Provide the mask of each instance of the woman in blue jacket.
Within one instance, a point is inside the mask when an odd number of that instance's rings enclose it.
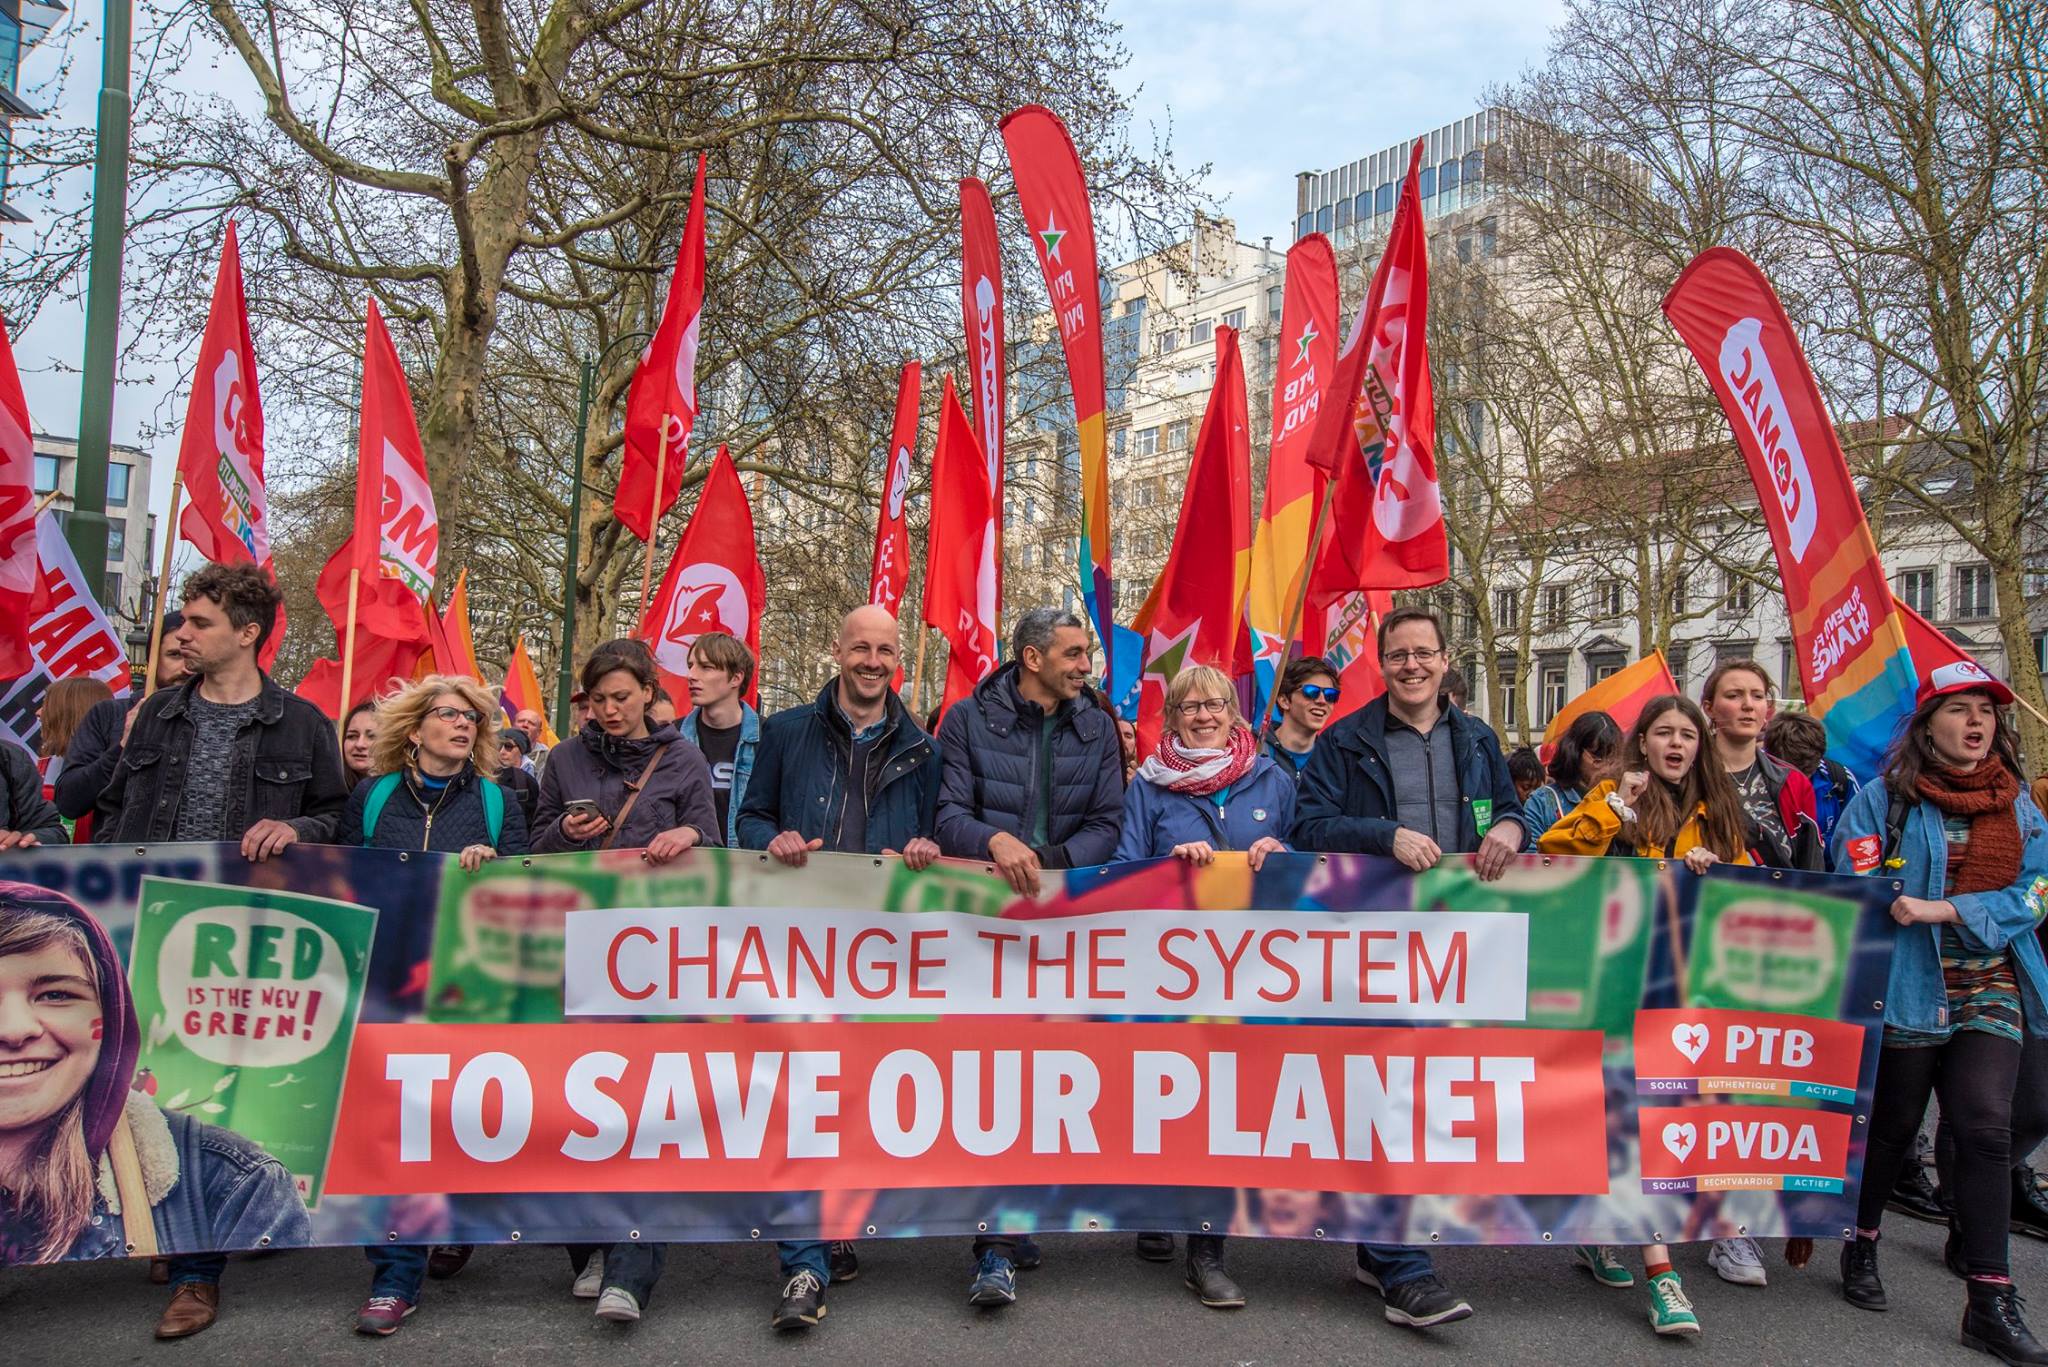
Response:
[[[1833,836],[1836,868],[1900,880],[1904,888],[1891,907],[1897,929],[1884,1008],[1884,1033],[1854,1240],[1846,1242],[1841,1261],[1844,1297],[1863,1309],[1887,1308],[1875,1254],[1879,1223],[1899,1172],[1910,1156],[1930,1093],[1936,1093],[1955,1137],[1954,1177],[1947,1186],[1968,1294],[1961,1341],[2013,1363],[2048,1363],[2048,1354],[2023,1323],[2007,1257],[2012,1099],[2025,1036],[2048,1034],[2048,966],[2035,933],[2048,906],[2048,822],[2023,789],[2014,732],[2004,711],[2014,694],[1967,660],[1938,668],[1922,683],[1915,711],[1895,744],[1881,781],[1863,788],[1844,811]]]
[[[1209,865],[1221,851],[1242,851],[1255,871],[1268,855],[1288,849],[1280,836],[1292,826],[1297,781],[1262,752],[1239,713],[1232,683],[1219,669],[1199,664],[1180,670],[1166,690],[1164,731],[1156,753],[1141,763],[1125,794],[1121,834],[1112,862],[1171,856],[1198,865]],[[1186,1283],[1204,1304],[1217,1309],[1242,1307],[1245,1294],[1222,1270],[1223,1235],[1189,1234]],[[1161,1261],[1172,1258],[1171,1235],[1141,1234],[1138,1241],[1139,1256]]]

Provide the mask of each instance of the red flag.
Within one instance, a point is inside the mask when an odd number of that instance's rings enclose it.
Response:
[[[1337,669],[1340,700],[1331,712],[1331,722],[1358,710],[1386,690],[1378,659],[1377,634],[1380,621],[1393,607],[1391,590],[1373,589],[1345,592],[1326,605],[1312,635],[1303,640],[1321,643],[1318,652]]]
[[[1894,596],[1893,606],[1900,619],[1906,643],[1917,677],[1924,681],[1938,668],[1959,663],[1977,663],[1968,652],[1914,609]],[[1883,737],[1884,742],[1889,743],[1890,737]]]
[[[350,570],[361,572],[357,598],[358,648],[374,637],[426,643],[430,637],[420,600],[432,598],[438,557],[438,521],[408,387],[394,347],[373,299],[368,308],[359,443],[359,470],[352,532],[324,566],[315,588],[340,637],[346,628]]]
[[[651,647],[669,693],[686,711],[689,646],[705,631],[723,631],[745,642],[758,661],[760,653],[760,624],[765,611],[765,573],[759,561],[752,514],[738,473],[726,448],[721,445],[706,476],[695,510],[636,634]],[[758,700],[758,671],[747,701]]]
[[[507,664],[500,700],[508,724],[515,722],[520,711],[533,710],[542,716],[541,744],[551,747],[560,742],[547,715],[546,699],[539,682],[536,670],[522,634],[517,638],[512,656]]]
[[[481,683],[484,677],[475,657],[473,632],[470,621],[466,588],[466,567],[459,572],[456,584],[449,594],[439,621],[448,647],[446,659],[440,663],[441,672],[475,679]]]
[[[921,364],[913,359],[901,371],[882,505],[878,511],[877,535],[871,563],[869,602],[883,607],[893,615],[898,615],[909,575],[909,553],[905,515],[905,505],[917,441],[921,387]]]
[[[231,564],[251,561],[274,574],[268,521],[263,417],[255,358],[247,319],[236,224],[229,220],[193,381],[177,462],[186,501],[176,530],[210,562]],[[283,606],[258,662],[268,669],[286,633]]]
[[[1133,627],[1147,638],[1137,731],[1140,755],[1152,753],[1163,726],[1165,689],[1186,665],[1211,664],[1229,672],[1242,623],[1243,585],[1250,559],[1249,436],[1245,379],[1235,329],[1219,326],[1216,331],[1216,374],[1190,463],[1170,553],[1153,591]]]
[[[1367,296],[1338,357],[1331,396],[1318,419],[1306,459],[1338,480],[1331,516],[1311,583],[1310,601],[1324,606],[1349,589],[1427,587],[1448,578],[1448,556],[1434,456],[1434,408],[1427,349],[1428,261],[1418,182],[1422,142],[1417,140],[1397,205],[1389,242],[1377,266]]]
[[[706,161],[701,153],[673,280],[659,328],[643,354],[629,385],[621,463],[614,498],[614,517],[644,543],[653,539],[654,526],[679,498],[688,448],[698,410],[695,376],[706,274],[704,205]],[[660,468],[660,491],[656,492],[657,464]]]
[[[999,126],[1012,167],[1019,201],[1039,260],[1066,358],[1076,413],[1082,507],[1078,567],[1085,600],[1107,660],[1114,637],[1104,361],[1097,249],[1087,186],[1077,151],[1062,121],[1043,107],[1028,104],[1007,115]],[[1119,694],[1106,667],[1103,685],[1112,697]]]
[[[1777,558],[1804,699],[1828,732],[1830,754],[1857,773],[1876,773],[1897,723],[1914,705],[1917,680],[1885,572],[1835,429],[1793,326],[1757,265],[1735,249],[1719,247],[1702,252],[1685,268],[1663,302],[1664,312],[1701,367],[1721,405],[1756,490]]]
[[[928,532],[923,621],[943,635],[949,646],[946,682],[940,708],[941,714],[996,669],[998,617],[995,554],[998,522],[982,449],[960,405],[951,375],[944,380],[932,471],[932,506]]]
[[[963,246],[962,301],[972,400],[970,420],[986,454],[989,482],[997,515],[995,551],[997,600],[1000,606],[1002,585],[1001,511],[1004,506],[1005,359],[1002,270],[994,214],[985,183],[971,176],[960,181]]]
[[[35,662],[29,635],[40,580],[35,511],[33,431],[5,324],[0,322],[0,678],[15,678],[30,672]]]
[[[436,645],[432,638],[440,633],[431,606],[421,599],[413,599],[413,611],[417,620],[411,636],[402,640],[365,633],[359,625],[348,699],[341,698],[343,668],[339,657],[316,659],[294,693],[317,706],[325,715],[338,721],[349,708],[432,672],[452,672],[437,665]]]

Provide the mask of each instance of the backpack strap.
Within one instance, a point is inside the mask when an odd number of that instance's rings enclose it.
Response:
[[[1888,802],[1881,855],[1881,864],[1893,858],[1899,847],[1912,805],[1906,797],[1895,790],[1888,789]]]
[[[366,799],[363,817],[363,845],[369,845],[382,812],[403,779],[402,773],[394,771],[380,776],[372,781],[371,789]]]
[[[478,775],[479,782],[490,842],[494,848],[500,843],[505,809],[505,798],[503,790],[495,781]]]

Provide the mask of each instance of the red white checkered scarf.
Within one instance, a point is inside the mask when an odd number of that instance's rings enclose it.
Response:
[[[1185,748],[1172,731],[1163,733],[1157,751],[1139,768],[1137,776],[1172,791],[1206,797],[1243,779],[1256,760],[1256,740],[1249,728],[1241,723],[1232,727],[1226,749]]]

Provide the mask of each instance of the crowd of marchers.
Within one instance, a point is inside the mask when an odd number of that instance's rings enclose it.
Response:
[[[1229,675],[1205,664],[1183,668],[1165,689],[1163,735],[1149,757],[1092,681],[1093,643],[1079,616],[1050,608],[1021,614],[1004,664],[936,722],[913,715],[893,688],[903,655],[897,621],[874,605],[847,613],[831,650],[837,671],[812,701],[763,718],[745,703],[758,661],[731,635],[700,635],[689,651],[689,707],[681,719],[644,644],[613,640],[581,662],[574,734],[547,748],[537,714],[512,719],[473,681],[434,675],[332,721],[258,667],[281,602],[275,583],[255,568],[211,565],[186,580],[150,696],[117,699],[58,684],[42,716],[51,783],[17,747],[0,747],[0,849],[70,840],[232,842],[253,862],[305,842],[444,852],[471,869],[496,856],[620,848],[662,865],[701,845],[753,849],[794,867],[821,850],[900,858],[914,870],[948,857],[991,864],[1020,895],[1036,894],[1044,871],[1166,857],[1204,864],[1232,852],[1256,867],[1281,851],[1387,856],[1418,872],[1455,857],[1492,881],[1524,854],[1615,855],[1877,874],[1902,881],[1857,1229],[1840,1247],[1841,1294],[1853,1307],[1883,1311],[1879,1229],[1887,1206],[1948,1223],[1947,1264],[1966,1289],[1961,1339],[2012,1363],[2048,1362],[2023,1320],[2006,1253],[2011,1230],[2048,1236],[2048,1206],[2025,1160],[2048,1134],[2048,970],[2038,936],[2048,890],[2048,822],[2024,786],[2007,686],[1979,671],[1934,671],[1882,772],[1863,784],[1830,758],[1818,723],[1774,706],[1772,679],[1755,661],[1723,661],[1694,698],[1657,697],[1626,727],[1597,711],[1577,718],[1547,760],[1505,752],[1494,730],[1465,710],[1441,622],[1423,608],[1396,608],[1377,628],[1385,693],[1337,720],[1339,673],[1321,658],[1294,658],[1277,681],[1273,724],[1255,732]],[[0,1102],[0,1170],[28,1174],[0,1188],[0,1251],[16,1262],[76,1256],[102,1215],[105,1126],[79,1125],[69,1096],[41,1105],[33,1087]],[[1394,1324],[1429,1331],[1473,1315],[1425,1248],[1357,1244],[1355,1270]],[[606,1320],[632,1323],[649,1311],[665,1248],[637,1241],[568,1249],[568,1290]],[[458,1274],[469,1248],[375,1245],[358,1330],[387,1336],[420,1307],[424,1281]],[[828,1289],[860,1273],[853,1242],[781,1242],[772,1326],[801,1331],[824,1318]],[[0,934],[0,1068],[36,1057],[56,1009],[9,971],[56,944]],[[156,1336],[186,1338],[216,1322],[225,1254],[167,1257],[157,1270],[171,1290]],[[1223,1235],[1137,1234],[1136,1257],[1185,1260],[1185,1285],[1205,1307],[1241,1308],[1247,1295],[1226,1271]],[[984,1234],[963,1251],[967,1299],[991,1310],[1010,1304],[1042,1254],[1030,1236]],[[1670,1247],[1640,1249],[1648,1319],[1659,1335],[1701,1333]],[[216,1221],[198,1246],[246,1247],[287,1212],[244,1201],[182,1217]],[[1703,1263],[1727,1282],[1764,1288],[1767,1264],[1753,1239],[1712,1242]],[[1571,1253],[1601,1288],[1633,1288],[1639,1275],[1622,1249],[1580,1246]],[[1930,1162],[1917,1143],[1931,1097],[1942,1119]],[[194,1161],[275,1163],[256,1152]],[[97,981],[81,948],[76,980]]]

